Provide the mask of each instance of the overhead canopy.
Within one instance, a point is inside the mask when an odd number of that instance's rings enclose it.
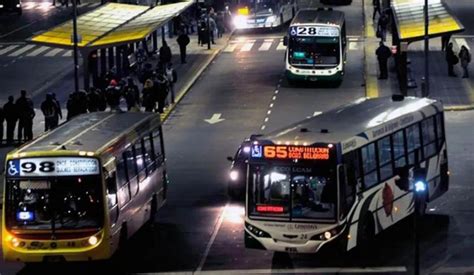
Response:
[[[78,17],[77,22],[77,29],[80,40],[77,47],[94,49],[115,46],[140,41],[153,32],[158,29],[191,5],[192,1],[182,2],[164,5],[156,6],[152,8],[144,6],[124,4],[109,3],[99,8]],[[29,42],[55,47],[60,47],[69,48],[73,47],[72,39],[73,27],[72,20],[32,37]]]
[[[409,42],[423,39],[425,34],[424,11],[424,0],[392,0],[391,5],[398,34],[401,41]],[[429,0],[428,3],[429,25],[428,33],[430,37],[440,36],[446,34],[464,31],[463,26],[454,15],[452,15],[445,5],[439,0]]]

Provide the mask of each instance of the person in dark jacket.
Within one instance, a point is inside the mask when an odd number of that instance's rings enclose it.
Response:
[[[180,51],[181,63],[184,64],[186,63],[186,48],[187,46],[190,42],[189,36],[183,31],[181,30],[179,35],[177,39],[177,42],[179,46]]]
[[[54,120],[52,122],[52,126],[53,128],[57,127],[59,123],[59,119],[61,119],[63,118],[61,106],[59,102],[56,97],[56,94],[54,93],[52,93],[52,98],[55,104],[58,111],[58,116],[56,116]]]
[[[379,16],[381,15],[380,4],[380,0],[373,0],[373,19],[374,21],[377,13],[379,14]]]
[[[448,66],[448,76],[452,77],[456,77],[457,76],[454,72],[454,65],[458,63],[458,58],[455,54],[453,50],[453,44],[454,43],[450,42],[447,47],[446,50],[446,59]]]
[[[155,89],[153,81],[151,79],[147,79],[145,82],[144,87],[142,91],[142,102],[146,112],[152,112],[155,107],[156,103],[155,98]]]
[[[4,127],[5,115],[2,107],[0,107],[0,144],[3,144],[4,138]]]
[[[134,111],[139,110],[140,103],[140,99],[139,90],[137,85],[135,85],[133,78],[129,77],[127,85],[124,88],[124,95],[127,105],[127,110],[130,111],[133,109],[136,110]]]
[[[100,96],[97,88],[92,88],[88,91],[87,96],[87,102],[88,111],[91,112],[96,112],[99,110]]]
[[[21,96],[17,100],[15,104],[19,115],[18,136],[18,141],[21,142],[24,140],[28,141],[33,138],[32,126],[33,128],[33,119],[35,115],[33,103],[30,98],[26,96],[26,91],[21,89]]]
[[[119,110],[120,106],[121,90],[118,84],[115,80],[112,80],[106,90],[106,97],[107,103],[109,106],[111,110]]]
[[[382,41],[386,41],[386,34],[387,28],[389,21],[389,19],[386,13],[384,13],[386,12],[382,13],[378,20],[377,29],[377,37],[381,38]]]
[[[6,136],[7,144],[12,144],[13,142],[14,133],[16,125],[18,118],[18,112],[14,102],[14,98],[13,96],[9,96],[8,98],[8,102],[3,106],[3,110],[6,122],[7,122]]]
[[[379,46],[376,51],[376,55],[378,60],[380,72],[379,79],[387,79],[388,77],[388,66],[387,68],[388,60],[392,54],[390,49],[381,41],[380,43],[379,41]]]
[[[46,98],[42,103],[41,106],[41,110],[44,116],[45,120],[45,131],[52,130],[55,126],[55,121],[59,121],[59,112],[58,107],[56,103],[53,99],[52,94],[47,93]]]
[[[172,55],[170,47],[168,46],[166,41],[163,41],[163,45],[160,47],[159,52],[159,62],[164,66],[171,61]],[[164,70],[164,67],[163,68]]]

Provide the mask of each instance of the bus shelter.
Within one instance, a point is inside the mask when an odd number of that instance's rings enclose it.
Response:
[[[408,45],[412,42],[423,40],[425,35],[425,27],[424,6],[425,0],[391,0],[392,22],[392,43],[396,48],[395,60],[401,93],[406,94],[408,86],[407,57]],[[449,38],[453,33],[462,32],[464,28],[457,18],[452,14],[444,3],[440,0],[428,0],[428,13],[429,19],[428,32],[429,38],[441,37],[450,39]]]
[[[119,74],[127,70],[126,64],[129,64],[128,57],[142,42],[145,48],[151,40],[153,50],[158,49],[158,33],[161,29],[162,38],[164,41],[164,26],[171,20],[192,5],[192,1],[182,2],[152,7],[124,4],[110,3],[77,17],[78,49],[83,60],[84,80],[84,89],[90,88],[91,74],[95,79],[99,74],[99,66],[101,75],[114,67]],[[27,42],[46,46],[69,49],[73,49],[73,22],[71,20],[29,38]],[[98,56],[100,50],[100,63]]]

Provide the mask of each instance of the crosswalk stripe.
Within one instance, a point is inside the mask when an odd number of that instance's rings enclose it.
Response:
[[[469,51],[470,49],[470,48],[467,42],[464,38],[455,38],[454,40],[458,46],[459,50],[463,44]]]
[[[54,56],[60,52],[62,51],[62,49],[56,48],[54,49],[53,49],[45,54],[45,56],[49,57]]]
[[[252,48],[255,42],[255,41],[250,40],[246,42],[240,50],[242,52],[250,51]]]
[[[72,50],[68,50],[61,56],[66,57],[71,57],[73,52]]]
[[[224,52],[233,52],[237,46],[237,43],[230,43],[224,50]]]
[[[24,53],[34,47],[36,46],[34,45],[27,45],[15,51],[10,53],[8,56],[13,57],[19,56],[20,55]]]
[[[13,45],[9,46],[5,48],[0,50],[0,55],[2,55],[11,51],[20,46],[18,45]]]
[[[349,42],[349,50],[357,50],[358,48],[358,43],[356,42]]]
[[[270,48],[273,42],[273,40],[265,40],[259,48],[258,50],[261,51],[268,51]]]
[[[27,56],[32,57],[36,56],[40,54],[49,49],[50,49],[50,48],[46,46],[42,46],[38,48],[31,52],[27,54]]]
[[[286,46],[283,45],[283,41],[280,41],[280,42],[277,47],[276,50],[286,50]]]
[[[27,3],[23,3],[22,6],[22,10],[27,10],[34,9],[36,7],[36,3],[32,2],[25,2]]]

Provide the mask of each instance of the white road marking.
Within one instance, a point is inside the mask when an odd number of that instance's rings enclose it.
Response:
[[[55,48],[45,54],[45,56],[50,57],[57,55],[59,52],[63,51],[63,49]]]
[[[313,113],[313,117],[318,115],[322,113],[321,111],[316,111]]]
[[[266,127],[264,124],[261,128],[261,130],[264,130]]]
[[[73,51],[72,50],[68,50],[61,56],[66,57],[71,57],[73,53]]]
[[[0,55],[2,55],[11,51],[17,48],[18,47],[20,46],[18,45],[12,45],[10,46],[9,46],[5,48],[0,50]]]
[[[348,49],[351,50],[358,50],[358,43],[356,42],[349,42],[349,44]]]
[[[276,96],[274,96],[273,95],[272,100],[276,100]]]
[[[223,121],[226,119],[221,118],[222,113],[214,113],[211,118],[207,119],[204,119],[204,121],[212,125],[213,124],[215,124]]]
[[[50,49],[50,48],[46,46],[42,46],[38,48],[31,52],[27,54],[27,56],[32,57],[36,56],[40,54],[49,49]]]
[[[228,202],[224,207],[218,220],[215,228],[207,245],[199,265],[196,270],[196,272],[201,272],[206,260],[210,250],[221,227],[224,219],[226,210],[228,206]]]
[[[224,52],[233,52],[237,46],[237,43],[230,43],[224,50]]]
[[[465,266],[463,267],[441,267],[437,269],[433,272],[431,273],[437,274],[435,273],[452,274],[470,274],[474,273],[474,266]]]
[[[274,104],[272,102],[269,106],[269,108],[273,108]]]
[[[246,52],[251,50],[255,42],[254,40],[248,40],[243,46],[240,50],[242,52]]]
[[[10,53],[8,56],[12,57],[16,57],[35,47],[35,45],[27,45],[15,51]]]
[[[462,46],[464,45],[470,52],[470,48],[467,42],[464,38],[455,38],[454,40],[458,46],[459,50],[461,47]]]
[[[268,110],[267,113],[269,116],[271,114],[271,110]]]
[[[276,50],[286,50],[286,46],[283,45],[283,41],[280,41],[280,42],[277,47]]]
[[[264,122],[268,122],[269,118],[267,116],[264,121]]]
[[[261,51],[268,51],[272,45],[273,41],[274,40],[265,39],[265,40],[259,48],[258,50]]]

